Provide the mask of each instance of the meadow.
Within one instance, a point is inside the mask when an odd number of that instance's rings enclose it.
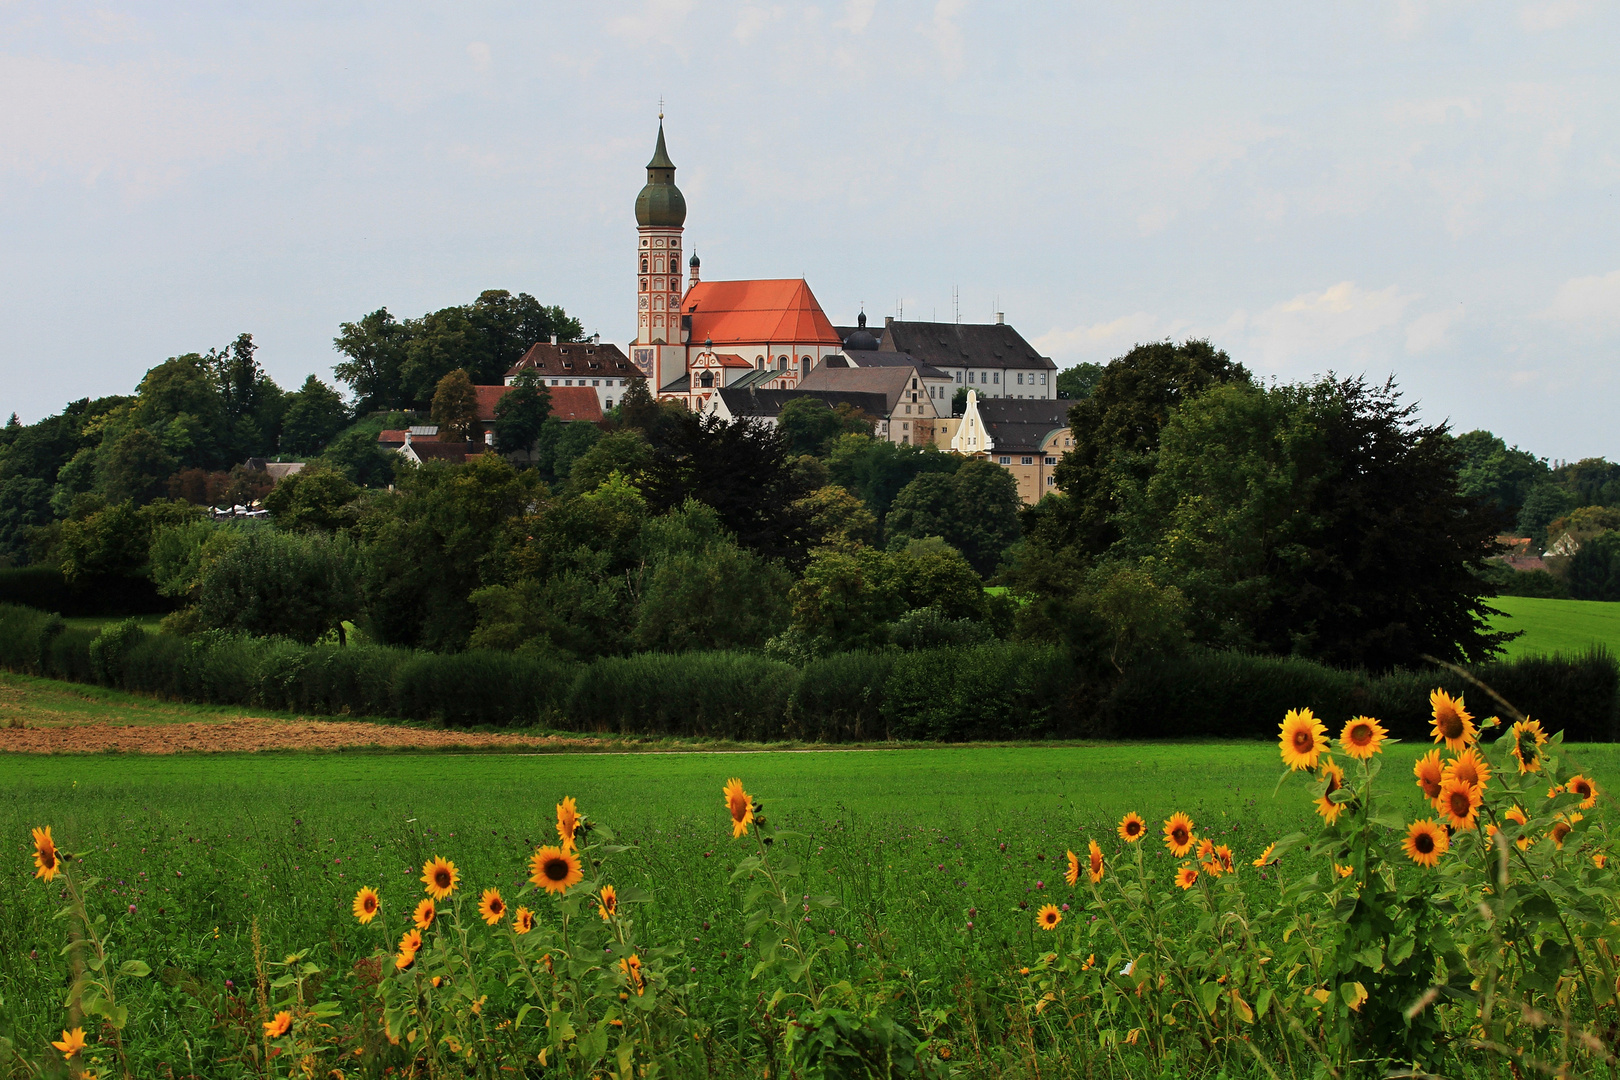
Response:
[[[904,989],[903,1017],[955,1052],[958,1075],[1034,1075],[1021,1061],[1017,1019],[1029,969],[1047,948],[1033,916],[1047,902],[1083,910],[1086,890],[1064,885],[1065,851],[1097,838],[1111,854],[1123,848],[1113,827],[1128,810],[1146,817],[1152,838],[1173,810],[1189,813],[1203,835],[1234,849],[1245,894],[1255,903],[1276,902],[1277,868],[1249,869],[1248,862],[1277,837],[1318,823],[1298,784],[1274,796],[1279,769],[1275,743],[1188,743],[769,752],[500,755],[9,756],[0,759],[0,833],[9,852],[0,881],[0,1015],[21,1043],[39,1046],[63,1024],[57,895],[31,878],[29,828],[49,823],[62,849],[88,853],[79,870],[102,879],[90,898],[92,913],[107,914],[119,957],[143,959],[157,975],[122,983],[133,1010],[124,1038],[142,1076],[258,1075],[231,1032],[254,985],[254,926],[271,958],[303,949],[338,982],[359,960],[390,948],[421,892],[423,862],[439,854],[455,861],[471,894],[491,885],[516,898],[536,844],[553,842],[554,804],[566,794],[628,848],[614,860],[620,889],[643,889],[651,901],[637,910],[638,934],[692,980],[691,1009],[707,1018],[713,1075],[759,1072],[768,1008],[760,985],[751,983],[743,885],[731,883],[732,868],[749,849],[735,840],[720,789],[728,776],[741,776],[777,826],[803,834],[780,843],[802,859],[806,893],[825,892],[837,902],[815,912],[814,932],[852,943],[840,966],[877,962]],[[1428,813],[1409,773],[1418,745],[1390,746],[1380,787],[1401,815]],[[1243,1051],[1227,1048],[1164,1075],[1263,1075]],[[1601,785],[1620,781],[1620,747],[1591,745],[1570,755]],[[362,884],[379,890],[385,915],[370,927],[358,925],[348,907]],[[1156,842],[1141,846],[1148,874],[1169,879],[1178,863]]]
[[[1602,645],[1612,653],[1620,654],[1620,602],[1608,602],[1526,597],[1500,596],[1489,600],[1490,605],[1504,613],[1492,619],[1493,629],[1523,631],[1523,636],[1509,643],[1505,651],[1505,658],[1512,659],[1533,655],[1559,653],[1576,656],[1595,644]]]

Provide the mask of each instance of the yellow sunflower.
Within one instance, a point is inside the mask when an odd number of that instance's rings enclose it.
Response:
[[[1037,920],[1040,927],[1045,930],[1051,931],[1056,929],[1063,916],[1057,906],[1049,903],[1043,906],[1037,913]]]
[[[582,867],[577,855],[554,846],[546,846],[537,850],[530,862],[531,874],[529,881],[550,893],[561,894],[583,879]]]
[[[726,799],[727,807],[733,822],[733,833],[734,839],[747,834],[749,824],[753,822],[752,799],[744,789],[740,778],[730,778],[726,783],[723,790]]]
[[[1213,857],[1214,849],[1213,841],[1206,838],[1202,838],[1198,841],[1197,848],[1197,858],[1201,861],[1209,859]]]
[[[1272,856],[1276,845],[1273,843],[1268,845],[1256,859],[1252,861],[1252,865],[1258,868],[1262,868],[1268,865],[1273,861]]]
[[[1338,877],[1343,878],[1348,878],[1355,872],[1352,866],[1336,864],[1335,862],[1334,870]]]
[[[1145,832],[1145,821],[1133,811],[1126,814],[1117,827],[1117,832],[1122,840],[1132,843],[1139,841]]]
[[[398,953],[395,960],[396,969],[402,971],[407,969],[413,964],[422,945],[422,938],[419,931],[413,929],[406,932],[401,939],[398,946]]]
[[[354,915],[361,924],[368,924],[374,919],[378,912],[380,904],[378,893],[372,887],[367,886],[361,888],[356,894],[352,903],[352,910]]]
[[[1511,730],[1513,742],[1510,752],[1517,761],[1520,775],[1541,770],[1541,747],[1546,743],[1548,738],[1542,727],[1540,721],[1528,719],[1513,724]]]
[[[1460,779],[1483,792],[1492,773],[1491,767],[1476,747],[1470,747],[1455,759],[1449,760],[1443,766],[1442,781],[1454,778]]]
[[[632,954],[620,961],[620,967],[630,985],[639,996],[644,994],[645,988],[641,962],[638,955]]]
[[[1104,864],[1102,850],[1094,839],[1089,842],[1088,857],[1088,873],[1090,880],[1093,884],[1099,883],[1104,875]]]
[[[1217,845],[1214,851],[1215,860],[1223,872],[1229,874],[1234,872],[1235,866],[1233,854],[1228,845]]]
[[[1203,873],[1207,874],[1211,879],[1218,879],[1224,872],[1220,864],[1212,858],[1200,862],[1199,865]]]
[[[443,900],[449,897],[459,883],[459,873],[453,863],[437,856],[425,863],[421,879],[429,895],[436,900]]]
[[[1321,764],[1318,771],[1320,776],[1326,783],[1322,794],[1316,801],[1315,808],[1317,813],[1322,816],[1327,824],[1332,825],[1343,810],[1345,804],[1333,801],[1331,796],[1343,787],[1344,776],[1343,769],[1327,757]]]
[[[1079,877],[1080,869],[1080,860],[1073,850],[1066,851],[1067,867],[1064,880],[1071,887],[1076,885]]]
[[[51,828],[47,826],[42,828],[32,828],[32,835],[35,848],[34,861],[36,868],[35,877],[50,882],[59,872],[60,860],[51,833]]]
[[[1433,740],[1444,745],[1451,752],[1459,752],[1475,741],[1477,737],[1477,730],[1472,722],[1472,715],[1466,711],[1463,695],[1452,698],[1444,689],[1434,689],[1430,696],[1433,715]]]
[[[413,913],[413,923],[417,930],[425,930],[430,928],[436,916],[436,908],[431,898],[425,898],[418,904]]]
[[[1515,804],[1508,809],[1504,814],[1505,818],[1521,826],[1527,824],[1528,819],[1526,813],[1522,808]]]
[[[1189,890],[1198,880],[1198,870],[1189,864],[1184,864],[1178,869],[1176,880],[1177,886],[1184,890]]]
[[[534,928],[535,922],[535,916],[528,908],[520,906],[513,918],[513,929],[516,934],[526,934]]]
[[[1441,795],[1436,806],[1455,830],[1468,830],[1476,827],[1476,815],[1481,802],[1480,790],[1462,780],[1453,778],[1443,782]]]
[[[579,821],[574,797],[566,797],[556,807],[557,829],[563,850],[570,851],[575,850],[575,836]]]
[[[1592,856],[1592,861],[1595,867],[1602,870],[1606,865],[1606,853],[1594,853]]]
[[[1583,809],[1589,809],[1595,806],[1598,796],[1598,791],[1594,783],[1579,773],[1570,778],[1564,786],[1565,791],[1581,797],[1582,801],[1579,805]]]
[[[1432,868],[1437,864],[1439,857],[1449,849],[1449,836],[1445,829],[1432,820],[1424,819],[1410,823],[1403,846],[1408,857],[1419,865]]]
[[[498,890],[494,888],[487,888],[481,895],[479,906],[480,915],[487,925],[493,926],[499,923],[506,913],[506,906]]]
[[[615,888],[611,884],[603,886],[599,894],[600,900],[598,908],[599,914],[603,921],[608,921],[617,913],[617,896]]]
[[[1440,797],[1443,769],[1439,750],[1435,749],[1418,759],[1413,766],[1413,774],[1418,785],[1427,799],[1433,802]]]
[[[1195,842],[1193,833],[1194,823],[1186,814],[1178,811],[1172,814],[1171,818],[1165,821],[1163,831],[1165,846],[1176,859],[1185,856],[1192,848]]]
[[[71,1030],[63,1029],[61,1041],[52,1041],[52,1046],[63,1053],[64,1057],[70,1059],[84,1049],[87,1044],[84,1029],[77,1027]]]
[[[292,1014],[287,1011],[279,1011],[271,1021],[263,1023],[264,1034],[267,1039],[275,1039],[284,1036],[290,1029],[292,1022]]]
[[[1350,757],[1361,760],[1368,760],[1375,754],[1381,752],[1381,744],[1388,735],[1388,731],[1376,719],[1365,716],[1357,716],[1348,721],[1342,730],[1338,740],[1341,746]]]
[[[1549,834],[1556,847],[1561,850],[1567,837],[1575,824],[1583,819],[1583,815],[1577,812],[1572,812],[1566,815],[1562,814],[1558,816]]]
[[[1328,746],[1325,726],[1316,718],[1310,708],[1299,710],[1289,710],[1280,726],[1279,745],[1283,762],[1292,770],[1297,770],[1314,768],[1321,753],[1327,750]]]

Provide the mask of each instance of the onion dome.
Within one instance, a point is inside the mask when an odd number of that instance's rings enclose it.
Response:
[[[655,152],[647,167],[647,182],[636,199],[636,218],[640,226],[682,227],[687,210],[684,198],[674,183],[675,167],[667,152],[663,128],[660,122]]]
[[[879,349],[879,342],[873,334],[865,329],[866,325],[866,317],[863,310],[858,316],[858,328],[843,340],[843,347],[848,351],[874,351]]]

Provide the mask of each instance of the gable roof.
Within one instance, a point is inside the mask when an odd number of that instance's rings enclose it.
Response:
[[[754,365],[736,353],[714,353],[713,355],[720,366],[724,368],[735,368],[754,369]],[[693,359],[692,363],[695,364],[703,359],[706,354],[700,351]]]
[[[601,402],[595,389],[581,386],[546,387],[550,395],[550,416],[566,422],[578,421],[597,422],[603,419]]]
[[[518,361],[505,373],[508,379],[527,368],[533,368],[548,376],[607,375],[629,377],[638,372],[617,345],[611,343],[581,342],[555,344],[540,342],[532,345]]]
[[[497,402],[514,387],[503,385],[497,386],[485,385],[475,385],[477,418],[480,422],[491,423],[495,418],[494,408]]]
[[[738,281],[702,281],[690,287],[682,301],[682,314],[691,320],[687,339],[691,344],[712,341],[717,344],[748,343],[819,344],[837,346],[842,343],[804,279],[759,279]]]
[[[939,367],[972,367],[1056,370],[1056,364],[1049,358],[1043,357],[1011,326],[1004,323],[972,324],[887,320],[880,338],[880,350],[907,353],[918,360]]]
[[[862,350],[844,354],[846,365],[852,367],[915,367],[921,377],[950,381],[953,377],[948,373],[930,364],[925,363],[904,352],[889,352],[877,350]]]
[[[812,370],[799,384],[801,389],[882,394],[886,401],[883,417],[890,416],[903,395],[910,390],[910,382],[916,369],[912,367],[832,367],[821,365]],[[933,402],[926,393],[919,390],[921,401]]]
[[[1064,400],[990,398],[978,397],[976,403],[981,421],[992,442],[992,453],[1038,453],[1052,434],[1068,426],[1067,411],[1075,402]]]
[[[832,409],[841,403],[860,410],[878,421],[885,418],[886,399],[882,394],[830,390],[780,389],[776,390],[732,386],[719,389],[718,395],[733,418],[775,418],[789,401],[802,398],[820,399]]]

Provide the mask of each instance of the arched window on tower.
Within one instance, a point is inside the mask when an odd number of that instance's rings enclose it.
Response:
[[[649,264],[647,259],[643,258],[641,261],[641,273],[646,274],[649,270]]]
[[[714,375],[712,371],[703,371],[699,377],[699,385],[704,388],[712,388],[714,384]]]

